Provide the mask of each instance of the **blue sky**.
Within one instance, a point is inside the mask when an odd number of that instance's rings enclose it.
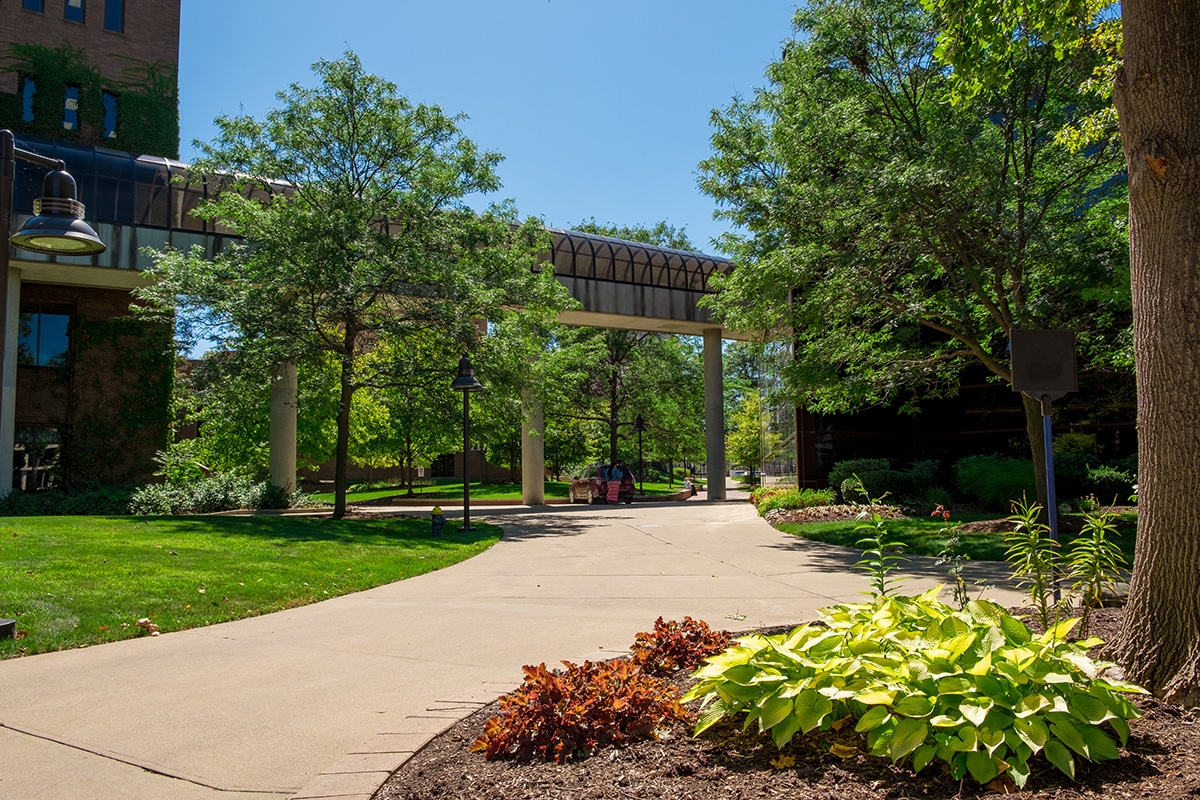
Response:
[[[332,3],[313,0],[186,0],[182,5],[180,56],[181,153],[185,161],[194,155],[193,139],[211,139],[217,114],[247,113],[259,118],[276,105],[275,92],[293,83],[314,84],[310,64],[321,58],[336,59],[348,48],[357,52],[367,70],[391,80],[414,102],[439,104],[448,112],[468,114],[463,129],[478,145],[506,155],[499,171],[505,187],[494,199],[513,198],[523,215],[541,216],[550,226],[569,227],[591,216],[601,223],[651,224],[664,219],[687,232],[700,250],[714,252],[709,240],[728,228],[711,217],[716,205],[696,187],[696,165],[710,154],[709,113],[738,94],[750,95],[789,34],[796,1],[622,0],[444,0],[440,2],[361,0]]]

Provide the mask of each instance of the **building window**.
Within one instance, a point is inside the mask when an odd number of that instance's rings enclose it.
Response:
[[[44,11],[44,0],[23,0],[22,7],[27,10],[38,12],[40,13]]]
[[[62,368],[67,366],[68,340],[68,329],[71,312],[70,306],[42,304],[21,304],[18,326],[17,364],[23,366]]]
[[[66,130],[78,130],[78,117],[79,87],[68,85],[66,89],[64,102],[63,127]]]
[[[104,136],[108,138],[115,138],[117,135],[117,96],[109,92],[103,92],[102,96],[104,115],[103,123],[104,127]]]
[[[13,489],[30,490],[53,488],[61,484],[60,456],[61,448],[61,433],[57,428],[47,427],[22,427],[15,430],[14,443]]]
[[[36,92],[36,84],[33,78],[25,77],[24,80],[22,94],[22,121],[31,123],[34,119],[34,104],[33,100]]]
[[[104,27],[107,30],[119,33],[124,33],[124,0],[105,0],[105,12]]]
[[[84,23],[84,0],[65,0],[64,15],[65,20]]]

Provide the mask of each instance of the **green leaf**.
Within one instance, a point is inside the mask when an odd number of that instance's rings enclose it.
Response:
[[[878,705],[873,707],[869,710],[861,717],[856,725],[855,730],[859,732],[865,732],[873,729],[883,724],[891,717],[888,706]]]
[[[1044,747],[1050,736],[1049,730],[1041,720],[1035,717],[1034,718],[1024,719],[1019,718],[1015,720],[1014,725],[1017,735],[1035,754]]]
[[[935,706],[929,697],[922,695],[910,695],[897,701],[893,706],[895,713],[910,717],[924,717],[930,714]]]
[[[1087,745],[1078,728],[1074,723],[1066,719],[1062,719],[1051,723],[1051,733],[1074,751],[1088,758]]]
[[[1068,697],[1068,706],[1073,716],[1083,722],[1093,725],[1100,724],[1114,716],[1102,700],[1087,694],[1076,694]]]
[[[982,751],[975,751],[967,754],[966,765],[973,778],[981,784],[986,784],[995,778],[999,772],[999,768],[995,758],[990,753]]]
[[[980,743],[984,745],[989,753],[994,755],[996,751],[1005,743],[1004,731],[985,729],[980,730],[979,737]]]
[[[1075,776],[1075,765],[1074,760],[1071,754],[1063,744],[1056,740],[1052,739],[1047,742],[1045,749],[1045,754],[1047,759],[1061,771],[1073,780]]]
[[[972,726],[966,726],[959,730],[957,736],[949,740],[948,744],[951,750],[965,752],[970,752],[975,751],[978,747],[978,732],[976,728]]]
[[[1014,709],[1015,715],[1019,718],[1028,717],[1052,705],[1050,699],[1044,695],[1039,693],[1035,693],[1026,696],[1019,701]]]
[[[953,676],[944,678],[938,680],[938,694],[967,694],[973,692],[975,687],[971,680],[962,676]]]
[[[914,751],[919,746],[924,743],[928,733],[928,726],[923,720],[908,718],[899,720],[893,732],[889,754],[894,762]]]
[[[1030,775],[1030,771],[1027,760],[1013,758],[1009,758],[1009,773],[1018,789],[1024,787]]]
[[[994,705],[990,698],[965,698],[959,705],[959,712],[970,722],[976,726],[980,726],[984,724],[988,712]]]
[[[1043,642],[1051,642],[1064,639],[1080,622],[1080,618],[1076,617],[1063,620],[1047,629],[1045,633],[1038,637],[1038,641]]]
[[[729,710],[723,701],[718,699],[700,711],[697,717],[697,723],[693,735],[697,736],[727,715]]]
[[[932,744],[922,744],[914,751],[913,758],[912,768],[915,773],[918,773],[933,760],[937,752],[937,746]]]
[[[1028,627],[1021,621],[1009,615],[1007,615],[999,621],[1001,629],[1009,641],[1015,645],[1024,645],[1032,642],[1032,635]]]
[[[826,696],[815,690],[810,689],[800,693],[794,700],[794,709],[799,729],[803,733],[807,733],[820,725],[823,718],[831,712],[833,707],[831,701]],[[878,707],[886,713],[886,707]]]
[[[793,704],[791,700],[774,695],[761,702],[761,714],[759,718],[760,730],[769,730],[793,713]]]
[[[1126,746],[1130,735],[1130,731],[1127,721],[1119,717],[1108,720],[1110,725],[1120,738],[1121,746]]]
[[[1115,759],[1119,757],[1119,752],[1115,744],[1104,732],[1097,728],[1089,726],[1080,728],[1080,733],[1087,746],[1087,757],[1093,761],[1099,761]]]
[[[895,700],[896,690],[891,690],[873,689],[868,691],[856,693],[853,698],[866,705],[889,705]]]
[[[773,740],[776,745],[780,749],[790,741],[799,730],[801,724],[800,720],[797,716],[793,715],[788,717],[772,728],[771,732]]]

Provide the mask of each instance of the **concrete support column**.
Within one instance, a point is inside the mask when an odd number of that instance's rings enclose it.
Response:
[[[6,496],[11,490],[13,483],[13,470],[15,435],[15,415],[17,351],[19,335],[19,317],[21,270],[10,266],[8,271],[7,304],[5,319],[6,323],[0,344],[3,348],[3,373],[0,377],[0,392],[4,393],[0,405],[3,413],[0,419],[0,497]]]
[[[711,328],[703,332],[703,346],[705,401],[706,449],[708,500],[723,500],[726,496],[723,376],[721,329]]]
[[[523,400],[525,418],[522,424],[522,502],[526,505],[545,505],[544,409],[541,402],[527,394]]]
[[[288,492],[296,490],[297,388],[297,366],[289,362],[276,367],[272,372],[269,435],[269,460],[270,482]]]

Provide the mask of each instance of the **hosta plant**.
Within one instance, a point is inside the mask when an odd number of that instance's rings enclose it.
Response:
[[[723,717],[744,717],[744,725],[769,733],[780,748],[798,734],[827,729],[850,719],[865,736],[871,753],[897,761],[908,760],[917,773],[936,759],[946,762],[956,779],[969,775],[984,785],[1005,772],[1018,787],[1026,784],[1034,757],[1040,755],[1073,778],[1076,756],[1095,762],[1119,756],[1113,735],[1124,745],[1130,732],[1126,721],[1139,715],[1124,694],[1144,690],[1105,674],[1110,665],[1091,660],[1086,651],[1100,640],[1069,642],[1064,639],[1077,620],[1064,621],[1037,637],[1020,621],[992,602],[976,600],[960,610],[936,600],[940,586],[916,598],[877,595],[870,603],[839,605],[821,611],[821,623],[802,626],[783,636],[750,635],[708,662],[693,675],[698,681],[683,700],[704,699],[696,728],[697,735]]]
[[[725,649],[732,639],[726,631],[713,631],[705,621],[685,616],[682,622],[673,621],[665,622],[661,616],[656,620],[653,632],[643,632],[636,634],[631,656],[633,662],[652,674],[667,675],[681,669],[694,669],[706,658]]]
[[[602,747],[621,744],[635,738],[652,738],[656,729],[673,720],[687,721],[689,717],[687,709],[681,705],[673,687],[650,675],[628,660],[618,659],[611,662],[575,664],[564,661],[565,673],[549,671],[544,664],[524,667],[525,681],[520,687],[500,699],[501,714],[487,721],[484,734],[471,745],[471,751],[483,751],[487,760],[509,755],[518,760],[537,758],[559,762],[587,755]]]

